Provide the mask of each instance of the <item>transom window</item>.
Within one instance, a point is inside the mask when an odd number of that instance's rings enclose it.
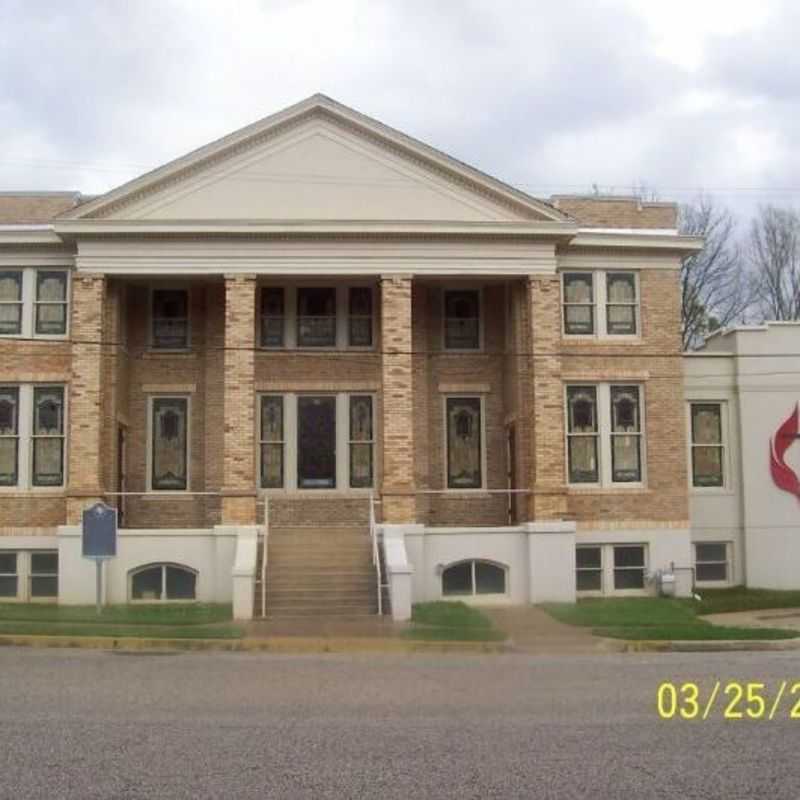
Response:
[[[375,335],[374,294],[373,286],[306,286],[289,285],[261,287],[260,342],[262,348],[373,348]]]
[[[346,393],[314,395],[288,393],[281,395],[261,395],[260,400],[260,488],[265,489],[370,489],[375,483],[375,448],[374,399],[372,395]]]
[[[184,350],[190,347],[189,331],[189,292],[185,289],[152,289],[152,345],[153,349],[178,350]]]
[[[725,446],[723,440],[723,412],[721,403],[690,403],[691,418],[690,423],[691,448],[692,485],[697,488],[723,487],[725,482]]]
[[[460,290],[444,290],[444,349],[461,350],[475,350],[480,349],[480,338],[481,308],[480,291],[476,289],[464,289]]]
[[[642,408],[640,388],[635,385],[620,385],[598,384],[594,385],[574,385],[566,387],[566,422],[568,476],[570,484],[592,484],[597,485],[638,484],[643,481],[643,443]]]
[[[196,599],[197,572],[190,568],[177,564],[153,564],[138,569],[130,573],[130,599],[134,601],[155,602],[178,601],[191,601]]]
[[[491,562],[480,560],[469,560],[450,565],[442,571],[442,596],[450,596],[506,595],[507,568]]]
[[[69,270],[20,268],[0,270],[0,336],[14,336],[52,338],[64,337],[67,333],[69,306]]]
[[[151,397],[150,402],[149,424],[150,428],[150,446],[148,455],[150,459],[149,481],[151,490],[184,491],[188,489],[189,397]]]
[[[730,583],[730,544],[725,542],[701,543],[694,544],[695,554],[695,577],[697,583]]]
[[[457,397],[451,396],[446,398],[445,407],[446,417],[447,467],[447,489],[479,489],[483,487],[483,444],[482,401],[480,397]]]
[[[563,273],[562,284],[564,334],[570,336],[598,336],[602,337],[635,336],[639,335],[639,308],[638,281],[636,272],[586,270]]]
[[[64,486],[65,444],[66,433],[65,412],[65,388],[61,386],[18,385],[14,386],[0,386],[0,487],[31,488],[46,487],[55,488]]]

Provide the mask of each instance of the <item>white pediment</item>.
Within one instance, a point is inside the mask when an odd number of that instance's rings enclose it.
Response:
[[[346,221],[499,222],[564,220],[558,211],[402,134],[321,96],[317,96],[178,160],[93,201],[70,217],[151,222],[248,220],[253,221]]]

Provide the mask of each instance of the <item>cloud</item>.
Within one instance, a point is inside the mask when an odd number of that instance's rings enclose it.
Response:
[[[355,0],[215,3],[196,0],[139,0],[135,3],[72,4],[0,0],[0,188],[75,188],[90,192],[104,191],[137,174],[320,90],[493,174],[541,194],[590,188],[592,182],[624,190],[643,180],[666,196],[684,200],[697,187],[782,187],[799,184],[797,101],[800,58],[792,40],[792,6],[771,0],[757,5],[726,3],[725,10],[681,0],[668,5],[611,0],[547,4],[501,0],[492,3]],[[756,201],[754,194],[728,192],[724,198],[747,214]],[[773,193],[766,196],[787,201],[793,196]]]

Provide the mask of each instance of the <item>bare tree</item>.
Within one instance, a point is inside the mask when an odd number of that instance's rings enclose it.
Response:
[[[681,270],[683,339],[684,350],[694,349],[702,343],[704,336],[741,318],[751,299],[744,273],[743,260],[735,239],[735,220],[727,209],[718,207],[710,196],[700,196],[694,202],[682,205],[679,212],[679,229],[682,234],[703,236],[706,241],[702,250],[684,259]]]
[[[760,207],[758,216],[752,221],[747,251],[751,272],[751,283],[755,306],[764,320],[800,320],[800,218],[795,210],[769,206]]]

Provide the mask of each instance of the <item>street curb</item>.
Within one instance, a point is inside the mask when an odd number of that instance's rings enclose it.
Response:
[[[626,642],[623,652],[631,653],[654,652],[681,652],[685,653],[700,652],[784,652],[800,650],[800,638],[777,640],[690,640],[656,641],[652,640],[630,641]]]
[[[508,642],[436,642],[381,638],[335,638],[286,636],[282,637],[229,639],[177,639],[122,637],[31,635],[0,635],[0,646],[17,646],[37,648],[68,648],[133,652],[153,651],[230,652],[264,652],[294,654],[319,653],[345,653],[402,654],[429,653],[452,654],[492,654],[512,652]]]

